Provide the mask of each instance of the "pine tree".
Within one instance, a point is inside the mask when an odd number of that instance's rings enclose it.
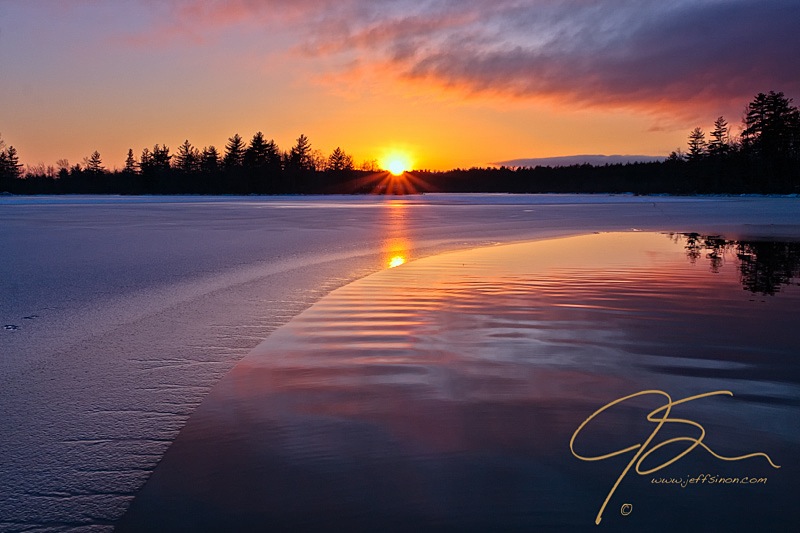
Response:
[[[792,100],[785,97],[783,92],[770,91],[768,94],[760,93],[748,104],[747,113],[744,119],[745,128],[742,135],[745,146],[754,150],[764,157],[782,159],[793,156],[800,157],[800,112],[797,107],[791,105]]]
[[[140,158],[139,167],[142,173],[147,173],[151,171],[153,167],[153,158],[152,154],[148,148],[144,148]]]
[[[245,148],[245,144],[241,136],[237,132],[233,137],[229,138],[225,148],[226,148],[226,152],[223,158],[223,165],[229,169],[241,167],[244,161]]]
[[[328,158],[327,163],[327,170],[335,171],[353,170],[353,158],[347,154],[339,147],[337,147]]]
[[[273,139],[267,142],[265,147],[266,161],[266,166],[274,172],[280,171],[282,167],[281,155],[277,145]]]
[[[134,156],[132,148],[127,151],[127,156],[125,160],[125,166],[123,172],[127,174],[132,174],[136,173],[137,169],[137,163]]]
[[[307,137],[302,133],[298,138],[295,145],[291,149],[289,153],[288,160],[289,165],[292,169],[300,171],[308,171],[313,169],[312,153],[310,143]]]
[[[169,154],[169,149],[166,145],[162,146],[155,144],[152,151],[151,160],[152,168],[157,171],[166,171],[170,169],[170,162],[173,156]]]
[[[7,171],[8,165],[7,156],[5,148],[5,143],[0,136],[0,180],[6,178]]]
[[[86,171],[95,174],[99,174],[104,172],[105,168],[103,167],[101,157],[99,152],[95,150],[91,155],[86,161]]]
[[[143,170],[150,167],[153,163],[153,155],[148,148],[144,148],[142,151],[142,157],[139,158],[139,167]]]
[[[245,151],[243,158],[243,165],[249,168],[262,168],[266,166],[268,161],[267,147],[267,143],[264,138],[263,133],[259,131],[254,135]]]
[[[708,144],[708,154],[715,156],[723,155],[728,152],[730,148],[729,131],[728,125],[723,116],[719,116],[714,123],[714,128],[710,134],[711,139]]]
[[[208,173],[213,173],[219,171],[220,162],[219,153],[214,145],[208,147],[204,147],[200,156],[200,171]]]
[[[689,135],[687,160],[691,161],[695,161],[700,159],[706,155],[706,147],[705,134],[700,127],[696,127]]]
[[[9,145],[5,151],[5,172],[7,177],[11,179],[17,179],[22,177],[23,171],[22,172],[23,167],[19,162],[18,154],[14,146]]]
[[[175,158],[175,167],[185,172],[190,173],[199,170],[201,153],[186,139],[178,148]]]

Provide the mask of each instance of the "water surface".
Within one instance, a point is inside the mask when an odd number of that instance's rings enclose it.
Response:
[[[491,247],[437,256],[404,264],[392,255],[394,267],[336,290],[284,326],[232,369],[191,417],[118,529],[267,530],[272,528],[302,530],[620,530],[639,531],[788,529],[800,519],[792,494],[799,488],[800,332],[796,326],[798,257],[797,244],[729,241],[722,237],[631,232],[602,234]],[[655,428],[646,415],[664,403],[659,393],[646,394],[605,411],[577,436],[575,431],[592,413],[614,400],[645,390],[665,391],[675,400],[714,391],[732,392],[676,405],[671,417],[695,423],[668,422],[651,445],[676,437],[701,438],[716,453],[727,458],[756,453],[764,454],[736,461],[722,461],[699,447],[671,465],[645,476],[632,471],[622,478],[596,526],[597,512],[636,450],[601,461],[581,461],[569,447],[574,436],[576,455],[597,456],[645,442]],[[674,457],[690,443],[684,439],[653,453],[644,468]],[[767,479],[756,484],[710,482],[714,479]]]

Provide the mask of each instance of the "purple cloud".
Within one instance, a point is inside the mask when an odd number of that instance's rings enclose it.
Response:
[[[172,18],[175,25],[198,27],[250,24],[257,28],[281,29],[291,35],[291,49],[317,57],[350,57],[352,62],[423,84],[434,84],[465,93],[530,98],[550,97],[572,104],[667,109],[705,105],[709,102],[742,106],[757,92],[775,89],[791,95],[800,93],[800,33],[796,28],[800,15],[800,4],[795,0],[561,0],[496,0],[490,3],[476,0],[435,0],[424,2],[376,0],[264,0],[217,0],[210,2],[180,0],[173,3]]]

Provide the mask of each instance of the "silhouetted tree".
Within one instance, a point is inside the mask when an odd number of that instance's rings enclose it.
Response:
[[[9,170],[9,166],[8,162],[7,155],[4,145],[0,144],[0,180],[11,179],[11,176]]]
[[[377,159],[364,160],[359,167],[359,170],[367,172],[379,172],[379,165]]]
[[[152,154],[148,148],[143,148],[142,152],[140,157],[139,166],[142,172],[148,171],[152,166]]]
[[[800,112],[797,107],[791,105],[792,100],[785,97],[782,92],[771,91],[767,94],[760,93],[748,104],[747,113],[744,119],[745,128],[742,135],[743,142],[764,157],[783,159],[797,155],[800,150]]]
[[[288,156],[288,164],[292,170],[301,171],[308,171],[314,169],[314,163],[312,157],[311,145],[307,137],[302,133],[298,138],[295,145],[291,149]]]
[[[7,164],[8,166],[7,160],[6,147],[5,143],[0,136],[0,180],[3,180],[4,178],[8,178],[7,173]]]
[[[266,167],[268,160],[268,152],[267,143],[262,132],[259,131],[254,135],[244,153],[243,160],[244,165],[249,168],[261,168]]]
[[[7,179],[12,180],[21,178],[23,174],[23,165],[20,164],[18,155],[16,149],[11,144],[4,150],[0,149],[0,175],[5,177]]]
[[[127,174],[132,174],[136,173],[137,169],[137,163],[132,149],[129,149],[125,160],[125,164],[123,172]]]
[[[669,155],[666,160],[672,162],[681,162],[685,161],[686,157],[683,151],[679,148],[675,149],[677,150],[672,151]]]
[[[169,148],[165,145],[161,147],[157,144],[153,146],[151,162],[154,169],[158,171],[165,171],[170,169],[170,162],[173,156],[169,154]]]
[[[105,168],[102,164],[100,153],[98,151],[94,151],[86,161],[86,171],[95,174],[99,174],[104,172]]]
[[[176,154],[174,163],[176,168],[186,173],[196,172],[200,167],[200,160],[201,156],[199,151],[186,139],[178,148]]]
[[[267,167],[273,172],[280,172],[282,165],[280,152],[277,145],[273,139],[270,139],[266,144],[265,150],[266,152],[266,157]]]
[[[158,192],[154,187],[157,187],[156,178],[165,175],[170,169],[170,161],[172,157],[169,153],[169,147],[155,144],[152,150],[144,149],[141,156],[139,164],[142,176],[145,180],[145,188],[150,192]]]
[[[353,170],[353,158],[347,154],[339,147],[336,147],[328,158],[327,165],[327,170],[334,171]]]
[[[247,187],[251,193],[267,193],[278,192],[278,180],[281,169],[281,158],[277,146],[273,140],[268,141],[264,138],[263,133],[259,131],[252,138],[244,154],[244,166],[247,172],[248,180]]]
[[[708,144],[708,154],[714,156],[718,156],[726,154],[729,150],[730,146],[729,133],[729,127],[723,116],[719,116],[714,123],[714,128],[710,133],[711,139]]]
[[[243,166],[245,150],[246,150],[245,144],[241,136],[237,133],[229,139],[226,145],[226,152],[223,158],[223,164],[227,169],[231,169]]]
[[[313,149],[311,152],[311,170],[318,171],[324,171],[327,167],[328,159],[322,151],[318,149]]]
[[[216,173],[220,167],[220,162],[219,153],[214,145],[203,148],[200,158],[200,170],[206,173]]]
[[[696,161],[702,158],[706,152],[706,146],[705,135],[700,127],[696,127],[689,135],[688,148],[688,152],[687,157],[689,161]]]

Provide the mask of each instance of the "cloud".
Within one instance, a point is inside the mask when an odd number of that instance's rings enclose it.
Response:
[[[291,38],[287,51],[318,59],[351,59],[330,63],[367,71],[387,72],[414,84],[439,87],[463,94],[525,99],[547,98],[582,106],[609,106],[652,109],[671,109],[714,104],[743,106],[756,92],[776,89],[791,95],[800,93],[800,35],[795,26],[800,17],[800,4],[795,0],[496,0],[492,3],[475,0],[432,0],[425,2],[377,0],[217,0],[209,1],[175,0],[167,17],[167,26],[206,35],[247,25],[252,31],[285,31]]]

